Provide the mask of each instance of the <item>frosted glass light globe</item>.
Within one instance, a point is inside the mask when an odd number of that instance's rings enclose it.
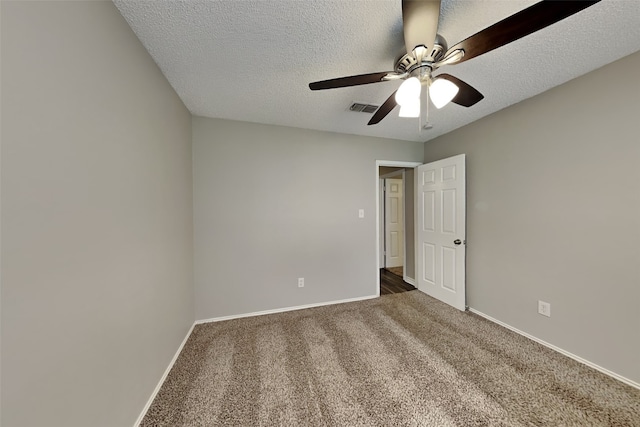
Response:
[[[439,109],[443,107],[449,103],[457,94],[459,90],[458,86],[452,82],[443,78],[436,78],[431,84],[429,88],[429,96],[435,107]]]
[[[421,83],[417,77],[411,77],[403,82],[397,91],[395,97],[396,102],[402,107],[405,103],[413,103],[415,99],[419,99],[421,90]]]

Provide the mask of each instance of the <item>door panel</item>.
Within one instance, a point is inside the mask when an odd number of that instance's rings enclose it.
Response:
[[[434,285],[436,280],[435,273],[436,272],[435,263],[436,258],[435,255],[436,248],[435,245],[424,242],[423,245],[423,280],[429,284]]]
[[[385,182],[385,267],[401,267],[404,263],[404,215],[403,208],[404,204],[403,197],[403,180],[388,178]]]
[[[435,191],[424,191],[422,195],[423,205],[424,209],[423,222],[423,230],[428,231],[435,232]]]
[[[442,225],[441,229],[443,233],[454,234],[456,233],[456,189],[448,189],[446,190],[442,190]]]
[[[456,258],[456,253],[455,249],[444,247],[442,249],[442,287],[451,291],[456,292],[455,268]]]
[[[416,214],[418,289],[460,310],[466,310],[465,277],[465,259],[466,255],[465,240],[466,195],[465,190],[465,154],[416,167],[416,198],[420,201],[416,205]]]

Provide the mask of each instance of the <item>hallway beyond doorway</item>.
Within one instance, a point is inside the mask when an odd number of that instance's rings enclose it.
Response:
[[[380,295],[385,295],[404,292],[415,290],[417,288],[404,281],[402,277],[395,274],[383,268],[384,269],[380,269]]]

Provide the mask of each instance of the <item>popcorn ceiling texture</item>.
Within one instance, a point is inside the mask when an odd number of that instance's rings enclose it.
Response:
[[[399,86],[398,81],[318,92],[308,90],[309,82],[348,75],[392,70],[395,60],[403,50],[401,0],[367,1],[322,0],[310,1],[282,0],[185,0],[113,0],[116,5],[193,115],[417,141],[426,141],[640,50],[640,9],[638,0],[606,0],[535,34],[460,65],[443,67],[440,71],[452,74],[466,81],[485,95],[485,99],[470,109],[451,104],[441,110],[430,109],[431,130],[420,132],[418,119],[400,119],[393,113],[376,126],[365,126],[370,116],[347,111],[352,101],[380,104]],[[451,45],[536,2],[531,0],[488,0],[484,1],[442,0],[439,31]]]
[[[640,426],[640,391],[475,315],[458,311],[418,291],[412,291],[365,301],[215,323],[197,325],[143,421],[141,426],[388,426],[608,426]]]

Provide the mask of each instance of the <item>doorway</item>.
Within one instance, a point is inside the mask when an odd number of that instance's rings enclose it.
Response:
[[[415,284],[414,211],[414,177],[413,168],[422,163],[416,162],[388,161],[376,161],[376,197],[377,246],[376,250],[377,262],[377,283],[376,295],[381,295],[381,280],[385,268],[393,269],[395,274],[399,274],[400,282],[405,281],[411,289]],[[388,191],[385,193],[385,183]]]

